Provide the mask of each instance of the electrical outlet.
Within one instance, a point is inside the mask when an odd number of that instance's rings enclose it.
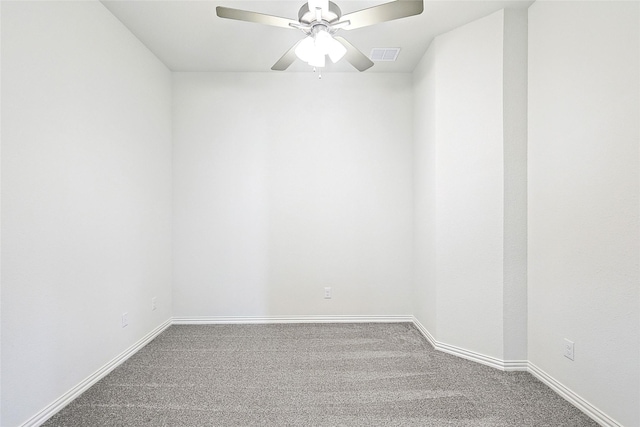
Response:
[[[565,338],[564,343],[564,356],[569,359],[573,361],[574,359],[574,349],[575,343]]]
[[[324,290],[324,299],[331,299],[332,297],[332,291],[331,287],[325,287]]]
[[[151,300],[151,307],[152,311],[155,311],[157,308],[157,297],[153,297]]]
[[[124,312],[126,313],[122,313],[121,322],[121,324],[122,328],[126,328],[124,327],[128,326],[128,313]]]

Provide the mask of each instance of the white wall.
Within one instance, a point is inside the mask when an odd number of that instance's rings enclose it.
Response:
[[[501,358],[503,354],[502,291],[503,269],[503,205],[504,201],[503,168],[502,76],[503,70],[503,12],[498,12],[438,37],[435,42],[437,59],[436,134],[436,221],[437,333],[438,340],[486,355]]]
[[[500,11],[437,37],[432,44],[414,73],[414,224],[415,232],[414,275],[415,315],[437,341],[500,360],[526,361],[526,88],[526,9]]]
[[[430,333],[437,335],[437,312],[436,251],[435,239],[436,235],[436,202],[435,198],[436,184],[436,87],[437,80],[436,71],[436,48],[433,44],[427,51],[413,74],[414,99],[413,124],[414,128],[413,177],[414,221],[413,281],[414,285],[413,314]]]
[[[504,184],[503,301],[503,322],[504,360],[519,361],[527,360],[527,100],[527,47],[528,35],[527,24],[528,16],[527,9],[504,9],[503,110],[503,128]]]
[[[174,316],[387,315],[411,314],[412,189],[412,87],[410,74],[326,74],[321,81],[309,73],[292,74],[250,73],[174,73],[174,175],[174,281],[173,294]],[[323,300],[323,287],[333,287],[333,300]]]
[[[2,329],[1,325],[2,313],[2,285],[1,287],[2,279],[2,260],[0,255],[0,423],[2,419],[2,406],[1,402],[2,390],[2,353],[1,349],[2,337]],[[2,104],[0,101],[0,225],[2,221],[1,217],[2,215],[1,207],[2,203],[2,164],[1,160],[2,148]],[[0,50],[0,91],[1,93],[2,70],[2,61],[1,48]],[[0,4],[0,41],[1,43],[2,25],[2,8]],[[1,225],[0,228],[0,253],[1,255],[2,248]]]
[[[639,401],[640,356],[639,333],[639,169],[640,65],[639,2],[537,2],[529,8],[529,359],[537,366],[625,426],[640,426]],[[575,361],[563,357],[563,342],[565,338],[575,342]]]
[[[18,426],[170,317],[171,235],[171,73],[98,2],[2,2],[2,389],[2,426]],[[129,312],[129,327],[122,329],[120,322],[121,313]],[[150,302],[157,295],[159,308],[152,312]]]
[[[420,298],[436,300],[420,302],[416,312],[419,320],[436,329],[430,331],[438,341],[497,358],[503,357],[503,314],[502,310],[503,272],[503,215],[504,199],[503,176],[503,15],[501,11],[435,38],[414,77],[416,88],[416,120],[433,120],[433,124],[423,125],[416,123],[416,163],[415,182],[416,230],[416,290]]]

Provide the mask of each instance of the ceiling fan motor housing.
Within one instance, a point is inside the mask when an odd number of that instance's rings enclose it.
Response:
[[[340,8],[333,2],[329,1],[328,4],[328,10],[322,10],[322,21],[325,21],[330,24],[338,21],[342,15]],[[305,2],[299,10],[298,15],[298,19],[301,24],[311,25],[312,23],[316,21],[316,11],[311,11],[309,8],[308,3]]]

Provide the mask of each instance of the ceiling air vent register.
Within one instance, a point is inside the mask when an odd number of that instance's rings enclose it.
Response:
[[[374,48],[371,50],[370,59],[373,61],[379,62],[380,61],[396,61],[401,48]]]

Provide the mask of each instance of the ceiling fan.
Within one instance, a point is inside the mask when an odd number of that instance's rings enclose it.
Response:
[[[270,15],[220,6],[216,7],[217,16],[224,18],[264,24],[272,26],[301,30],[306,36],[292,47],[272,66],[271,70],[284,71],[298,58],[314,67],[324,67],[327,55],[334,64],[344,57],[352,65],[359,71],[364,71],[374,65],[370,59],[344,38],[334,35],[340,30],[351,30],[422,13],[424,7],[423,0],[398,0],[343,15],[340,9],[334,2],[327,0],[309,0],[299,9],[297,21],[291,19]]]

